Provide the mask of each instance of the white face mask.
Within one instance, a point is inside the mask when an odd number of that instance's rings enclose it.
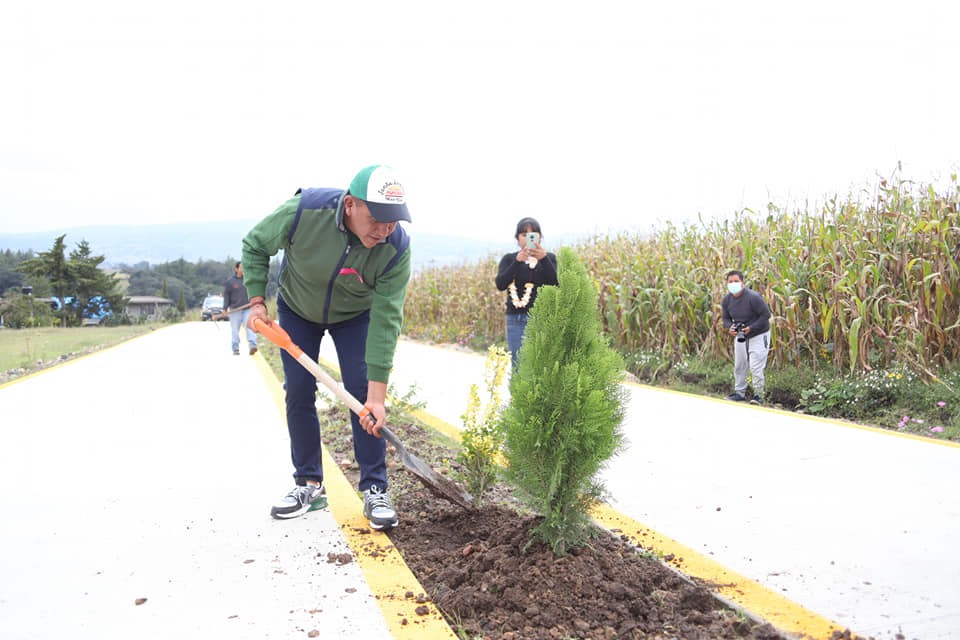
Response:
[[[738,282],[731,282],[727,284],[727,288],[730,293],[734,295],[738,294],[742,291],[743,287],[742,283]]]

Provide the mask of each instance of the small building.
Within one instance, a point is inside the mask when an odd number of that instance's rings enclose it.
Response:
[[[128,317],[133,318],[147,317],[153,319],[160,319],[167,309],[174,307],[174,303],[171,299],[155,296],[132,296],[127,299],[125,312]]]

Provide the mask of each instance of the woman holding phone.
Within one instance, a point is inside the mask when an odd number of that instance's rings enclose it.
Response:
[[[515,237],[521,250],[502,256],[495,281],[498,290],[508,292],[506,300],[506,337],[514,369],[527,322],[529,310],[533,307],[539,287],[558,284],[557,273],[557,257],[543,249],[540,224],[534,218],[526,217],[517,222]]]

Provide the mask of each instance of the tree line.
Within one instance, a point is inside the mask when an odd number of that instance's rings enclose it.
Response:
[[[222,293],[226,281],[232,275],[237,259],[230,257],[220,260],[203,260],[193,263],[182,258],[157,265],[142,262],[131,265],[122,264],[113,269],[102,268],[106,257],[97,254],[86,240],[81,240],[72,251],[67,252],[66,234],[57,237],[51,248],[43,252],[0,250],[0,309],[5,325],[11,327],[48,325],[57,319],[59,326],[80,326],[85,316],[106,314],[105,323],[112,324],[130,322],[124,311],[127,299],[133,296],[157,296],[172,300],[180,316],[188,309],[200,307],[206,295]],[[279,260],[273,258],[267,295],[275,295]],[[36,304],[36,298],[55,300],[53,305]]]

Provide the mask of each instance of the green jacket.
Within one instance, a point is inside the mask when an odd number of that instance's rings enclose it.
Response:
[[[242,259],[245,285],[251,298],[265,295],[270,260],[280,249],[284,250],[279,282],[280,294],[287,305],[301,317],[314,323],[333,324],[353,318],[369,310],[370,320],[365,352],[368,379],[386,383],[393,364],[393,358],[402,324],[405,293],[410,274],[409,238],[400,224],[383,244],[368,250],[343,223],[343,189],[307,189],[301,191],[256,225],[242,241]]]

